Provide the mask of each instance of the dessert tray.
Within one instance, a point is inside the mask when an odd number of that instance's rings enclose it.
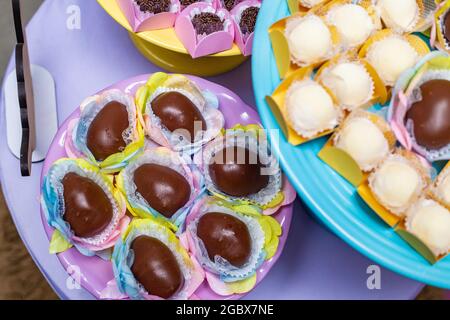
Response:
[[[268,273],[280,256],[287,238],[292,215],[295,192],[279,169],[275,159],[260,152],[266,148],[257,113],[232,92],[218,85],[196,77],[158,73],[150,75],[143,75],[119,82],[89,98],[63,123],[53,141],[42,170],[42,221],[50,242],[50,253],[56,253],[66,271],[97,299],[238,299],[254,288]],[[252,144],[257,145],[258,159],[269,159],[275,170],[265,179],[260,177],[261,187],[256,192],[254,184],[246,186],[254,191],[231,190],[236,196],[228,196],[221,191],[231,187],[223,182],[228,179],[227,174],[202,164],[211,147],[206,142],[212,143],[222,137],[233,138],[249,133],[252,141],[239,146],[250,151]],[[191,101],[199,106],[208,129],[203,137],[191,144],[187,138],[178,150],[173,141],[180,142],[183,132],[174,140],[164,139],[175,134],[166,130],[164,112],[177,105],[186,112]],[[106,124],[120,127],[123,119],[112,113],[113,108],[118,112],[128,111],[128,125],[135,123],[135,128],[122,137],[128,144],[115,154],[99,146],[105,146],[102,135],[96,135],[94,131],[103,132],[106,118]],[[214,235],[209,232],[212,226],[220,232],[229,225],[240,234],[233,248],[239,249],[226,259],[208,244],[214,242]],[[145,268],[148,250],[154,250],[154,256],[167,257],[162,260],[168,275],[161,285],[154,277],[151,281],[142,274],[148,274]],[[160,203],[161,195],[152,199],[150,187],[155,180],[162,186],[177,185],[177,192],[167,204]],[[110,212],[109,220],[83,213],[86,203],[100,212]],[[237,196],[239,192],[247,192],[249,196]],[[91,130],[99,140],[90,137]],[[135,190],[128,188],[132,180]],[[136,102],[137,109],[128,108]],[[235,140],[223,138],[228,144]],[[182,200],[184,190],[188,199]],[[114,136],[114,129],[106,130]],[[215,218],[222,216],[224,223]],[[172,204],[182,203],[174,209]],[[95,150],[89,155],[85,150]],[[102,191],[108,197],[100,197]],[[110,201],[113,209],[107,209]],[[142,109],[143,113],[131,111]],[[209,225],[206,230],[201,223]],[[239,148],[236,144],[228,147]],[[213,174],[221,177],[218,181]]]
[[[168,71],[186,73],[205,76],[218,74],[231,70],[245,61],[252,51],[254,25],[261,2],[257,0],[236,1],[208,0],[193,1],[185,0],[156,1],[114,0],[97,0],[104,10],[129,32],[130,38],[142,54],[154,63]],[[155,14],[141,11],[140,7],[146,10],[152,10],[159,13]],[[202,13],[201,19],[195,18]]]
[[[380,264],[407,277],[438,287],[450,288],[449,226],[448,205],[442,195],[447,189],[444,182],[447,175],[448,153],[441,143],[447,137],[444,132],[432,146],[429,139],[430,130],[420,124],[425,123],[428,116],[416,111],[422,100],[429,99],[429,91],[439,94],[440,86],[447,80],[449,56],[442,44],[450,1],[439,4],[429,1],[401,1],[403,15],[398,15],[396,1],[279,1],[265,2],[262,6],[255,34],[255,47],[253,57],[253,81],[258,109],[264,126],[267,130],[275,153],[279,155],[281,165],[301,197],[323,223],[355,249]],[[320,112],[312,112],[304,101],[314,104]],[[439,129],[447,124],[444,120],[431,127]],[[318,5],[307,8],[299,4],[314,3]],[[406,15],[411,14],[410,24],[405,24]],[[447,119],[449,113],[442,113],[441,119]],[[431,51],[432,44],[442,51]],[[409,190],[399,197],[398,190]],[[412,170],[402,171],[403,164]],[[377,149],[372,155],[365,151]],[[396,175],[401,171],[404,181]],[[433,99],[427,105],[437,105]],[[429,115],[437,110],[430,107]],[[352,13],[352,19],[344,18]]]

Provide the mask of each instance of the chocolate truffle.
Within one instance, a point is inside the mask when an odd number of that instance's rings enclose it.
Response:
[[[229,11],[230,11],[238,4],[243,0],[224,0],[222,1],[225,8]]]
[[[225,148],[213,156],[209,165],[209,173],[212,181],[218,190],[231,196],[240,197],[248,196],[257,193],[267,186],[269,182],[269,176],[264,174],[262,171],[265,166],[260,161],[260,157],[246,148],[234,146]]]
[[[134,182],[137,188],[137,192],[144,198],[151,207],[167,218],[170,218],[190,200],[191,188],[187,180],[179,173],[171,168],[156,164],[144,164],[135,170],[134,175]]]
[[[169,0],[135,0],[136,3],[139,7],[142,12],[146,12],[156,14],[164,12],[169,12],[170,10],[171,1]]]
[[[173,253],[163,242],[155,238],[147,236],[139,236],[132,243],[131,248],[134,253],[134,261],[131,270],[137,280],[145,289],[150,294],[166,299],[170,298],[180,290],[184,284],[184,277],[180,267]]]
[[[102,188],[92,180],[81,176],[75,173],[68,173],[62,180],[65,212],[63,217],[69,224],[72,230],[76,236],[84,238],[89,238],[100,234],[109,224],[113,217],[113,209],[110,200]]]
[[[243,34],[250,34],[254,32],[255,27],[257,18],[259,11],[259,7],[249,7],[242,12],[241,19],[239,25],[241,30]]]
[[[189,142],[194,142],[198,131],[205,131],[207,128],[205,120],[196,105],[187,97],[181,93],[172,91],[164,93],[158,96],[150,103],[154,114],[161,120],[162,125],[166,127],[171,132],[182,129],[187,131],[185,135]]]
[[[215,256],[219,256],[227,260],[232,265],[236,267],[242,267],[249,259],[251,252],[251,239],[249,231],[245,223],[233,216],[229,214],[215,212],[205,213],[199,220],[197,227],[197,235],[202,241],[208,253],[209,258],[214,262]]]
[[[448,44],[450,44],[450,9],[445,15],[443,21],[443,31],[445,39]]]
[[[200,2],[202,0],[180,0],[181,5],[185,7],[190,5],[194,3]]]
[[[444,80],[431,80],[420,86],[422,99],[412,105],[407,114],[406,118],[413,123],[414,136],[418,144],[430,150],[438,150],[450,144],[450,81]]]
[[[198,35],[208,35],[212,33],[224,30],[224,23],[219,16],[213,13],[207,12],[203,12],[195,15],[192,19],[192,23]]]
[[[87,146],[94,156],[96,160],[103,161],[111,155],[123,151],[126,146],[123,135],[124,131],[129,127],[128,112],[126,106],[116,101],[112,101],[103,107],[101,111],[96,115],[89,128],[87,134]]]

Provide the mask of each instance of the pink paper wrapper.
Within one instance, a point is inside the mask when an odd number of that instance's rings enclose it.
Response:
[[[200,0],[197,2],[204,2],[210,4],[215,8],[216,8],[216,9],[221,7],[221,5],[220,0]],[[181,6],[181,10],[183,10],[189,6],[183,6],[182,2],[180,1]]]
[[[234,26],[235,32],[235,38],[234,40],[244,56],[248,56],[252,54],[254,32],[247,34],[243,34],[239,24],[241,16],[244,10],[250,7],[256,7],[261,8],[261,1],[257,0],[247,0],[240,3],[231,11],[231,15],[233,19]]]
[[[181,6],[179,0],[171,0],[171,12],[164,12],[156,14],[150,13],[143,13],[138,6],[134,0],[116,0],[121,9],[131,26],[134,32],[141,32],[155,30],[160,29],[164,29],[173,27],[177,16],[180,11]]]
[[[227,10],[223,9],[216,9],[213,5],[203,2],[199,2],[191,5],[182,11],[176,20],[175,25],[175,31],[178,37],[192,57],[196,58],[228,50],[232,48],[234,39],[234,27],[231,16]],[[225,30],[223,31],[215,32],[208,35],[198,35],[193,25],[191,20],[194,15],[202,12],[209,12],[217,14],[224,18]]]

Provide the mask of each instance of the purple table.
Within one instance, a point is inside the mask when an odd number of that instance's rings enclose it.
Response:
[[[84,98],[115,82],[140,74],[153,72],[158,70],[135,50],[125,30],[114,22],[93,0],[46,0],[31,22],[28,28],[31,61],[48,69],[55,79],[56,85],[59,124],[69,116]],[[247,298],[254,299],[413,299],[424,285],[405,278],[381,268],[381,290],[371,290],[367,289],[367,268],[373,263],[353,250],[313,220],[299,200],[296,205],[288,242],[282,257],[265,280]],[[10,152],[7,146],[4,118],[3,95],[0,104],[0,179],[6,200],[18,230],[31,255],[48,281],[62,299],[93,299],[84,289],[72,289],[67,274],[55,256],[48,254],[48,241],[41,222],[39,203],[39,181],[42,164],[34,164],[32,176],[28,178],[20,177],[19,162]],[[249,105],[255,105],[252,93],[250,63],[248,62],[236,70],[211,80],[229,88],[238,94]],[[81,10],[81,29],[67,29],[68,7],[77,5]],[[7,75],[12,69],[12,61],[8,68]]]

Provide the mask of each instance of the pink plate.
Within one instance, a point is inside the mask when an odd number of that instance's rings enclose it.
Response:
[[[112,264],[97,257],[88,257],[80,254],[76,249],[72,248],[67,251],[57,255],[64,268],[71,274],[80,271],[79,277],[83,288],[99,299],[101,291],[106,287],[107,282],[113,278]],[[229,90],[223,87],[205,80],[191,76],[190,77],[200,88],[209,90],[218,96],[220,104],[220,109],[223,113],[226,121],[226,127],[228,128],[238,124],[245,124],[260,123],[259,117],[255,110],[246,105],[239,97]],[[263,263],[257,274],[257,283],[263,280],[280,256],[285,244],[288,234],[292,216],[293,208],[293,203],[280,209],[273,217],[277,219],[282,227],[283,233],[280,239],[278,250],[273,258]],[[78,108],[61,126],[51,145],[42,170],[41,181],[48,171],[51,165],[57,160],[67,156],[64,149],[64,141],[68,123],[73,119],[79,116]],[[119,89],[133,95],[135,94],[136,90],[146,82],[150,75],[142,75],[118,83],[106,89]],[[216,300],[229,299],[239,299],[244,295],[235,295],[224,297],[215,294],[209,287],[205,281],[197,290],[195,293],[200,299],[212,299]],[[50,240],[54,228],[49,227],[41,210],[41,215],[46,234]]]

